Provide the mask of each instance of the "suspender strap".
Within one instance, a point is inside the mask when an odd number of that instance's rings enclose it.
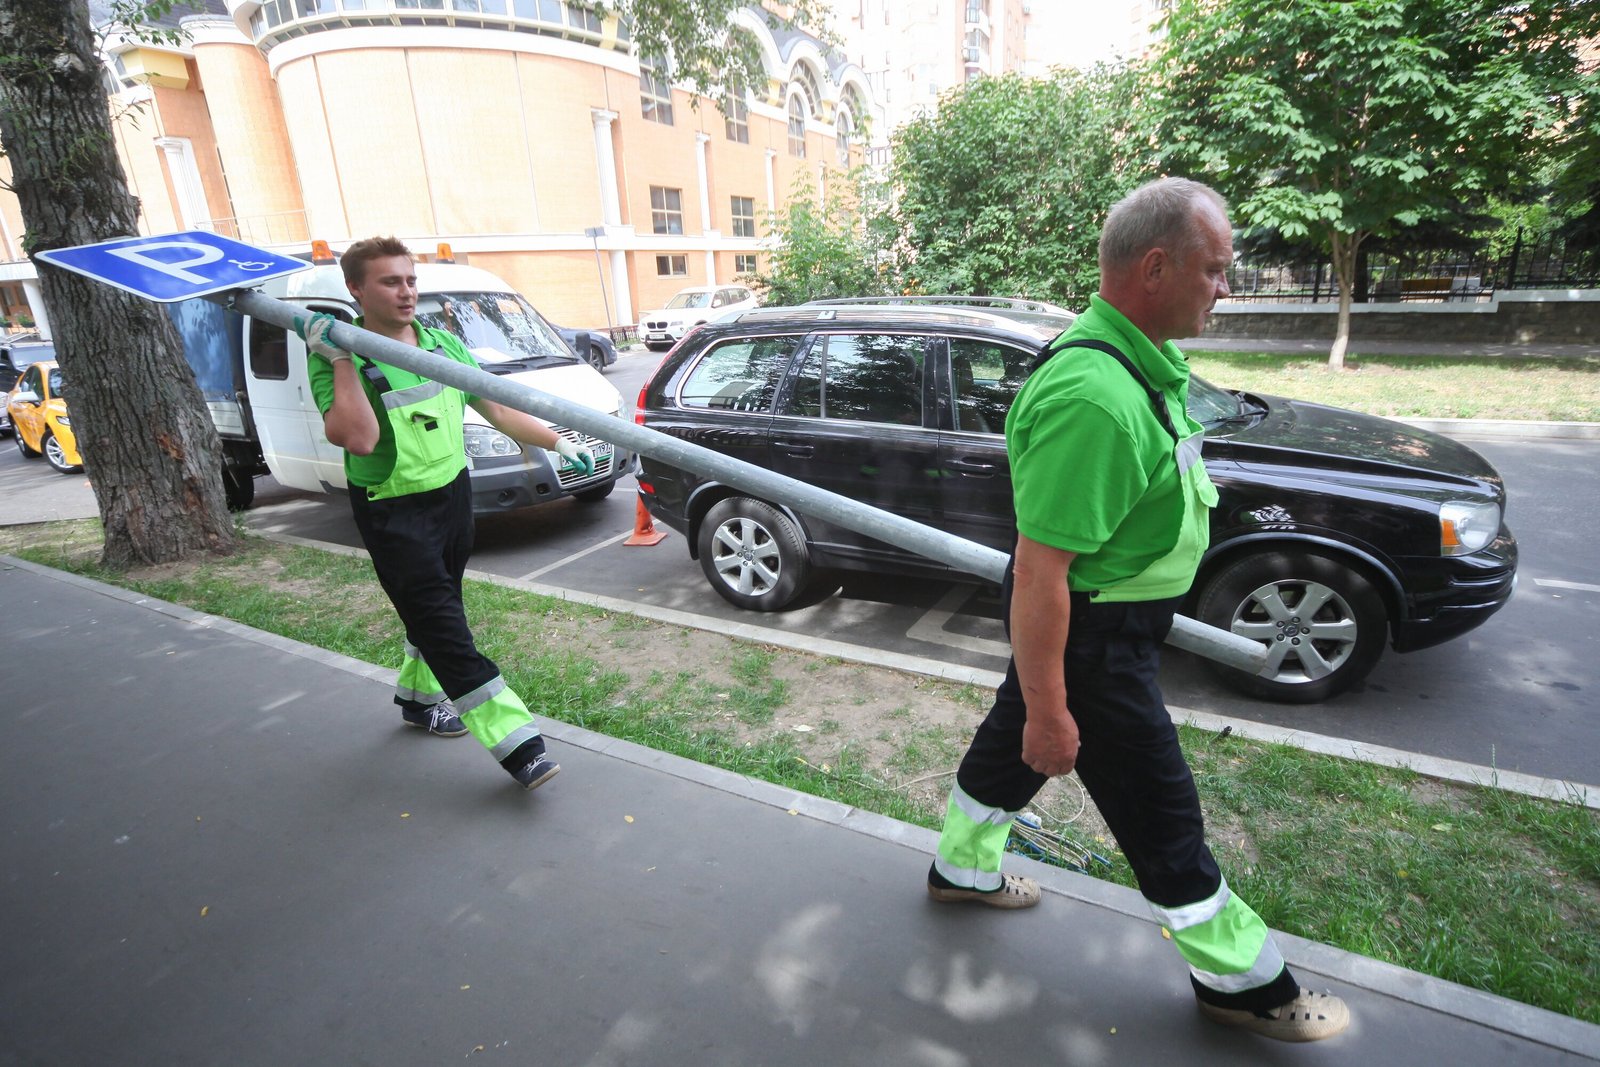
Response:
[[[1029,372],[1035,371],[1056,355],[1069,348],[1086,348],[1101,352],[1114,358],[1134,379],[1147,395],[1157,418],[1176,444],[1182,439],[1172,421],[1165,399],[1148,381],[1137,368],[1129,357],[1108,342],[1091,339],[1081,339],[1061,342],[1053,341],[1035,360]]]
[[[356,360],[360,374],[371,384],[377,395],[381,396],[391,391],[392,387],[383,373],[376,364],[358,355],[352,354]]]

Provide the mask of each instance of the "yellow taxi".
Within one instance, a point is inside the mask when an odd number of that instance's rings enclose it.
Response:
[[[78,452],[67,410],[62,372],[55,361],[40,361],[30,365],[6,398],[6,409],[14,428],[14,436],[18,449],[24,457],[35,458],[42,454],[55,470],[69,474],[82,471],[82,459]]]

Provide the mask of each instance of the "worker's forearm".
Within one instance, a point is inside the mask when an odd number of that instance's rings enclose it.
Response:
[[[324,416],[324,432],[329,442],[358,455],[369,455],[378,443],[379,427],[376,416],[362,388],[353,361],[339,360],[333,363],[334,401]]]

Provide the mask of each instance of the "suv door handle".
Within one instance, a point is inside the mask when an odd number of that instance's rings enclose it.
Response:
[[[967,457],[950,460],[946,465],[950,469],[966,475],[980,477],[991,477],[997,472],[997,465],[993,462]]]
[[[815,444],[801,440],[790,440],[776,439],[772,442],[773,447],[794,458],[810,458],[814,456],[815,450]]]

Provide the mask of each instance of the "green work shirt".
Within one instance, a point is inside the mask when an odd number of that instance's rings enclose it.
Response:
[[[1184,594],[1193,582],[1194,567],[1163,567],[1160,580],[1139,582],[1139,576],[1180,546],[1198,563],[1208,540],[1208,509],[1195,502],[1178,470],[1174,440],[1156,417],[1147,393],[1122,365],[1105,353],[1080,347],[1055,356],[1033,373],[1021,388],[1005,424],[1018,532],[1037,542],[1077,554],[1068,575],[1071,590],[1100,593],[1105,600],[1153,600]],[[1185,357],[1170,341],[1159,348],[1098,294],[1062,338],[1105,341],[1127,356],[1166,401],[1174,426],[1183,437],[1204,430],[1186,414],[1189,369]],[[1204,481],[1203,466],[1194,476]]]
[[[394,469],[397,454],[394,431],[380,397],[373,385],[361,375],[363,389],[378,421],[379,439],[372,452],[364,457],[345,450],[344,470],[351,485],[365,487],[379,486],[388,481]],[[423,349],[475,368],[479,366],[474,357],[457,338],[447,332],[414,324],[419,346]],[[325,415],[334,402],[333,366],[319,358],[308,355],[308,377],[314,400],[320,412]],[[364,362],[370,362],[381,370],[392,390],[404,390],[430,380],[397,367],[357,356],[358,377]],[[465,445],[460,427],[455,430],[455,437]],[[464,403],[470,403],[478,398],[464,393]],[[362,326],[362,319],[358,317],[354,325]],[[465,454],[463,449],[461,465],[465,466]]]

